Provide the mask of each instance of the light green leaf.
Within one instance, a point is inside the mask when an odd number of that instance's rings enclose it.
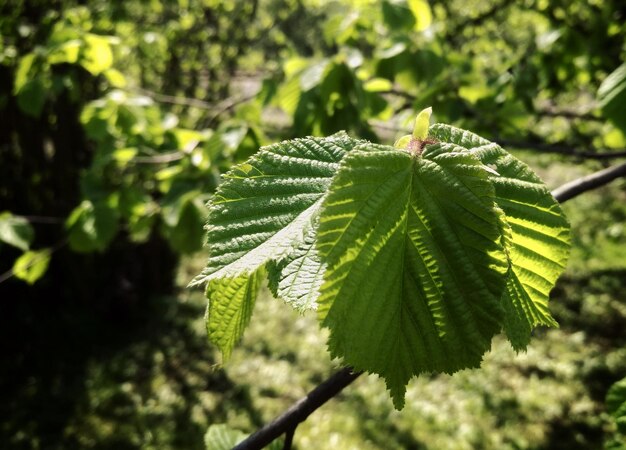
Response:
[[[250,320],[260,284],[264,275],[263,270],[259,269],[252,273],[244,273],[238,277],[213,279],[208,283],[206,292],[209,300],[206,317],[207,331],[210,339],[222,352],[224,362],[228,360],[235,345],[241,337]]]
[[[530,331],[537,325],[558,326],[548,311],[549,292],[563,271],[569,256],[570,242],[569,225],[559,205],[545,185],[529,167],[498,146],[472,133],[442,124],[435,124],[430,129],[430,137],[465,147],[483,163],[494,170],[496,174],[490,171],[490,180],[495,188],[495,201],[504,213],[506,222],[510,230],[510,239],[505,243],[512,264],[503,301],[506,313],[504,328],[515,350],[524,350],[530,339]]]
[[[426,30],[432,23],[432,12],[429,4],[427,0],[407,0],[408,5],[415,18],[415,30],[419,32]]]
[[[363,87],[366,91],[373,92],[383,92],[391,90],[393,86],[392,82],[386,79],[382,78],[373,78],[364,83]]]
[[[41,249],[43,250],[32,251],[28,251],[22,254],[15,262],[13,266],[13,272],[16,277],[25,281],[29,284],[33,284],[45,274],[49,264],[51,254],[50,249]]]
[[[16,95],[33,76],[31,72],[35,72],[36,68],[36,57],[35,53],[29,53],[21,58],[15,73],[14,89],[12,90]]]
[[[0,213],[0,241],[18,248],[24,251],[27,251],[34,238],[34,230],[28,221],[22,217],[13,215],[9,212]]]
[[[204,437],[206,450],[230,450],[237,444],[246,438],[246,434],[238,430],[233,429],[225,424],[216,424],[209,427]]]
[[[123,73],[117,70],[118,69],[109,68],[102,73],[108,81],[112,87],[119,88],[124,88],[127,86],[127,82],[126,78]]]
[[[417,116],[415,121],[413,133],[412,134],[413,138],[424,141],[428,136],[428,132],[430,123],[430,119],[432,112],[432,108],[430,107],[421,111]]]
[[[208,284],[207,295],[209,302],[209,328],[212,340],[216,342],[226,356],[243,331],[243,326],[230,326],[224,331],[220,331],[222,317],[246,317],[248,305],[254,303],[256,291],[249,286],[244,289],[244,279],[259,273],[267,264],[271,280],[291,279],[296,284],[309,279],[310,272],[292,269],[311,252],[313,241],[307,237],[313,228],[324,195],[341,159],[358,141],[351,139],[343,132],[330,137],[297,139],[265,147],[246,163],[236,166],[228,173],[209,204],[210,211],[207,225],[209,256],[206,268],[190,285]],[[277,289],[287,300],[299,305],[299,296],[276,281]],[[239,324],[248,324],[245,319],[237,319]],[[313,305],[314,297],[304,303]]]
[[[48,57],[48,64],[55,64],[66,63],[73,64],[77,62],[80,54],[80,51],[83,46],[83,42],[79,39],[71,39],[51,48]]]
[[[606,77],[598,90],[597,96],[599,101],[599,105],[605,117],[612,121],[616,126],[622,130],[626,130],[626,62]]]
[[[84,68],[94,75],[98,75],[111,67],[113,63],[113,53],[111,47],[112,40],[111,37],[87,33],[84,38],[85,44],[82,56],[80,63]]]
[[[451,373],[467,367],[477,367],[490,345],[492,336],[500,331],[504,313],[500,300],[509,264],[501,242],[498,213],[494,203],[494,190],[480,161],[459,147],[442,152],[439,146],[428,146],[422,158],[390,147],[368,144],[357,147],[343,160],[323,206],[318,233],[318,248],[322,261],[328,265],[319,301],[319,315],[323,326],[330,328],[329,347],[332,355],[359,369],[377,373],[384,377],[397,408],[403,407],[406,382],[418,373],[434,371]]]

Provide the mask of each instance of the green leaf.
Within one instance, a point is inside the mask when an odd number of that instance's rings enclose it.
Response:
[[[497,145],[471,133],[442,124],[426,128],[421,121],[414,145],[398,148],[353,140],[342,133],[326,138],[304,138],[272,145],[228,173],[209,205],[208,234],[209,262],[191,285],[207,283],[209,334],[227,358],[249,321],[260,283],[267,272],[270,290],[299,310],[317,309],[321,325],[330,329],[329,347],[331,354],[356,368],[382,375],[398,408],[402,407],[407,381],[421,372],[449,372],[479,366],[494,334],[504,330],[516,351],[525,348],[535,325],[557,326],[547,308],[549,292],[566,263],[569,251],[569,226],[554,198],[536,174]]]
[[[384,377],[397,407],[402,408],[406,383],[413,376],[423,372],[437,371],[451,373],[467,367],[477,367],[490,345],[492,336],[500,331],[504,313],[500,301],[508,265],[498,225],[498,213],[494,203],[494,190],[480,161],[459,147],[443,150],[438,146],[428,146],[422,157],[390,147],[367,144],[358,147],[345,157],[324,202],[318,233],[318,248],[322,261],[328,265],[319,302],[319,315],[323,326],[330,328],[329,347],[332,355],[359,369],[377,373]]]
[[[34,78],[25,82],[25,83],[17,93],[17,103],[20,109],[26,114],[36,118],[40,116],[44,106],[46,98],[46,91],[43,80],[39,78]]]
[[[29,53],[21,58],[19,62],[18,66],[15,72],[15,78],[13,91],[16,95],[33,76],[32,72],[36,72],[37,68],[37,62],[35,53]]]
[[[432,12],[428,1],[424,0],[407,0],[408,6],[412,13],[415,18],[415,24],[414,29],[419,32],[426,30],[432,23]]]
[[[606,77],[598,90],[597,96],[599,101],[599,105],[603,112],[604,116],[613,122],[616,126],[622,130],[626,130],[626,62]]]
[[[341,159],[358,141],[351,139],[343,132],[330,137],[297,139],[265,147],[247,162],[234,167],[225,177],[209,205],[207,244],[209,249],[209,257],[206,268],[192,281],[191,286],[208,283],[207,296],[209,300],[209,324],[210,338],[218,344],[226,356],[243,331],[243,326],[228,326],[223,335],[219,334],[221,317],[238,318],[236,324],[247,324],[246,312],[255,299],[257,282],[244,286],[245,278],[255,276],[268,264],[269,279],[275,280],[274,285],[280,285],[280,280],[291,278],[297,284],[309,277],[309,272],[291,270],[304,254],[312,252],[313,240],[307,237],[314,227],[322,199]],[[303,303],[295,290],[277,288],[286,300],[298,304],[312,304],[316,299],[310,299]]]
[[[18,248],[23,251],[27,251],[34,238],[34,230],[28,221],[22,217],[12,215],[10,212],[0,213],[0,241]]]
[[[325,267],[320,260],[315,247],[316,231],[314,227],[309,230],[303,242],[290,257],[277,262],[272,261],[268,266],[269,278],[269,286],[275,296],[284,300],[296,309],[302,312],[317,308],[317,300],[323,280]]]
[[[113,53],[111,47],[113,41],[111,37],[87,33],[84,38],[85,44],[83,48],[80,63],[84,68],[94,75],[98,75],[111,67],[113,63]]]
[[[208,282],[206,294],[209,301],[206,316],[207,331],[210,339],[222,352],[224,362],[228,360],[235,345],[241,337],[250,320],[258,292],[264,273],[261,268],[252,273],[245,273],[237,277],[215,278]]]
[[[424,141],[428,136],[428,132],[430,123],[430,119],[432,112],[432,108],[430,107],[421,111],[417,116],[415,121],[413,133],[412,134],[413,138]]]
[[[44,250],[32,251],[27,251],[20,256],[15,262],[13,266],[13,272],[16,277],[25,281],[29,284],[33,284],[45,274],[49,264],[51,253],[49,249],[42,249]]]
[[[192,199],[187,195],[182,197],[183,201],[176,204],[176,208],[171,208],[176,211],[174,218],[174,213],[169,214],[169,220],[166,208],[163,210],[166,224],[163,230],[165,235],[173,249],[181,253],[191,253],[202,249],[203,239],[202,225],[205,219],[204,214],[204,208],[199,208]]]
[[[230,450],[237,444],[244,440],[248,436],[244,433],[230,427],[226,424],[216,424],[209,427],[204,437],[206,450]],[[283,447],[282,439],[277,439],[265,447],[266,450],[281,450]]]
[[[407,31],[416,25],[416,21],[409,8],[406,1],[400,0],[385,0],[380,3],[382,10],[383,19],[390,29],[397,31]]]
[[[472,133],[442,124],[435,124],[430,129],[430,137],[459,145],[467,149],[484,164],[491,168],[490,179],[495,188],[495,201],[504,214],[510,237],[504,242],[512,264],[503,301],[506,312],[504,329],[515,350],[524,350],[530,339],[530,332],[536,325],[557,326],[548,309],[549,292],[563,271],[569,256],[570,244],[570,227],[559,205],[545,185],[529,167],[498,146]]]
[[[64,63],[75,64],[78,60],[83,43],[80,39],[71,39],[51,48],[47,59],[49,64],[59,64]]]
[[[626,377],[613,385],[608,391],[606,399],[607,412],[612,415],[612,416],[616,422],[619,432],[626,434]]]
[[[238,430],[233,429],[225,424],[216,424],[209,427],[204,437],[206,450],[230,450],[237,444],[246,438],[246,434]]]
[[[112,87],[121,88],[125,88],[127,85],[127,80],[123,73],[122,73],[116,69],[110,68],[103,72],[103,74]]]
[[[118,229],[119,213],[116,207],[111,206],[104,201],[94,203],[86,199],[76,208],[72,212],[67,220],[66,225],[69,230],[69,243],[71,248],[78,252],[103,251],[116,234]]]
[[[374,78],[369,80],[363,84],[363,88],[367,91],[372,92],[383,92],[391,90],[393,87],[393,83],[385,78]]]

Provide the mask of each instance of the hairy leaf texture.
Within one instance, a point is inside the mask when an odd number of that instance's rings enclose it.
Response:
[[[259,275],[266,265],[271,280],[288,279],[294,287],[305,283],[321,269],[317,266],[310,271],[305,261],[315,257],[310,236],[324,195],[341,159],[358,141],[351,139],[344,132],[325,138],[306,138],[283,142],[266,147],[245,163],[237,166],[224,176],[224,180],[209,204],[209,215],[206,228],[209,257],[206,268],[190,285],[207,284],[209,337],[218,345],[226,359],[248,323],[260,282]],[[278,290],[286,300],[303,307],[315,302],[315,294],[303,300],[300,289],[282,289]],[[248,277],[255,281],[243,282]]]
[[[570,243],[570,232],[569,225],[559,205],[545,185],[529,167],[497,145],[469,132],[446,125],[436,124],[431,127],[430,134],[434,138],[459,145],[467,149],[482,162],[495,170],[498,175],[490,174],[490,179],[495,189],[495,201],[503,211],[510,236],[505,242],[511,262],[507,285],[502,301],[506,311],[504,329],[513,347],[517,350],[526,349],[532,329],[537,325],[558,326],[548,311],[549,292],[564,269],[569,255]]]
[[[498,146],[474,134],[447,125],[437,124],[410,140],[412,145],[383,146],[352,139],[342,132],[327,138],[303,138],[264,147],[258,154],[229,172],[210,203],[207,232],[209,259],[205,269],[191,284],[207,284],[209,335],[227,358],[250,320],[258,291],[266,276],[271,292],[298,310],[317,309],[321,325],[330,329],[329,348],[332,356],[342,358],[346,364],[384,377],[396,407],[402,408],[407,381],[423,372],[453,372],[479,365],[495,334],[504,331],[516,351],[526,349],[534,326],[557,326],[548,309],[549,293],[564,268],[569,254],[569,226],[558,204],[542,181],[523,163]]]
[[[421,157],[390,147],[364,143],[345,157],[325,199],[318,232],[318,251],[327,268],[318,309],[322,324],[330,329],[329,347],[332,355],[359,369],[377,373],[384,377],[398,409],[403,405],[405,386],[411,377],[422,372],[453,372],[465,368],[478,366],[494,335],[500,331],[505,313],[500,301],[505,284],[509,263],[502,243],[494,189],[489,179],[489,172],[478,159],[461,147],[430,145]]]

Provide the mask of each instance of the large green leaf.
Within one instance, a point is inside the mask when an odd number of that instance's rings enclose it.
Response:
[[[442,124],[435,124],[430,129],[430,137],[459,145],[468,150],[497,173],[490,173],[490,180],[495,188],[495,201],[504,212],[511,239],[504,240],[512,264],[503,298],[506,315],[504,329],[515,350],[524,349],[530,340],[530,332],[536,325],[557,326],[548,309],[549,294],[557,279],[563,271],[569,255],[570,243],[569,225],[559,205],[545,185],[529,167],[498,146],[472,133]]]
[[[341,159],[358,141],[351,139],[343,132],[327,138],[309,138],[292,140],[266,147],[244,164],[238,165],[226,175],[209,205],[210,211],[207,225],[209,256],[206,268],[190,285],[208,283],[207,296],[209,300],[208,326],[210,338],[217,342],[226,357],[243,332],[256,297],[256,283],[243,287],[243,278],[258,273],[267,263],[269,275],[273,285],[285,285],[279,281],[287,278],[296,286],[309,279],[310,274],[304,270],[294,271],[292,267],[312,252],[313,240],[309,237],[319,211],[322,199]],[[277,290],[286,301],[299,305],[304,303],[299,291],[281,288]],[[222,328],[220,324],[224,316],[229,318]],[[314,296],[305,302],[314,304]]]
[[[489,180],[489,173],[478,159],[460,147],[443,149],[438,145],[428,146],[422,157],[390,147],[367,144],[358,147],[344,159],[323,206],[318,233],[318,249],[323,261],[328,265],[318,309],[322,324],[330,329],[329,345],[332,355],[359,369],[377,373],[384,377],[397,407],[403,406],[405,386],[411,377],[422,372],[441,371],[450,373],[468,367],[477,367],[490,345],[492,336],[500,331],[504,313],[500,300],[505,284],[508,262],[501,240],[498,211],[494,202],[494,189]]]
[[[517,351],[525,348],[535,325],[556,326],[547,308],[549,292],[566,263],[569,249],[569,227],[556,201],[538,177],[526,166],[498,146],[474,134],[444,125],[430,126],[428,141],[421,141],[426,130],[406,146],[389,147],[351,139],[344,132],[327,138],[306,138],[272,145],[230,172],[209,205],[208,234],[209,258],[206,269],[191,284],[207,283],[209,335],[227,358],[250,320],[259,285],[267,273],[270,290],[299,310],[317,308],[321,325],[330,328],[329,346],[332,356],[343,358],[346,364],[384,376],[397,407],[402,407],[407,380],[422,372],[451,372],[479,365],[495,334],[503,330]]]

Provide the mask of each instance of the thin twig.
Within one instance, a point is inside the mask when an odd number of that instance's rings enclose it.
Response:
[[[244,103],[253,99],[257,96],[258,92],[254,92],[256,93],[246,95],[241,97],[231,97],[226,99],[213,107],[214,111],[210,120],[212,121],[222,114],[232,109],[240,104]]]
[[[216,106],[213,104],[199,99],[177,96],[172,96],[155,92],[142,88],[134,88],[133,91],[149,97],[159,103],[164,103],[197,108],[202,109],[211,110]]]
[[[597,116],[590,113],[580,113],[573,111],[563,111],[547,109],[534,111],[537,116],[544,117],[558,118],[560,117],[570,119],[578,119],[590,121],[601,122],[605,120],[601,117]]]
[[[557,144],[551,144],[536,142],[515,141],[496,139],[497,143],[505,147],[521,149],[537,150],[543,152],[590,159],[609,159],[613,158],[626,157],[626,149],[617,149],[613,151],[600,151],[592,150],[582,151],[569,146]]]
[[[562,203],[587,191],[592,190],[607,184],[615,179],[626,176],[626,163],[625,163],[604,169],[578,179],[569,182],[553,190],[552,193],[556,200]]]
[[[293,443],[293,439],[297,425],[294,425],[294,426],[287,430],[285,434],[285,439],[283,447],[283,450],[291,450]]]
[[[167,95],[141,88],[134,89],[134,91],[151,98],[158,103],[163,103],[196,108],[212,111],[210,119],[212,121],[220,115],[232,109],[238,105],[246,102],[255,98],[258,93],[257,92],[239,97],[229,97],[217,103],[212,103],[202,100],[194,98]]]
[[[160,164],[172,162],[183,159],[187,155],[183,152],[179,151],[172,152],[153,156],[141,156],[132,158],[130,162],[141,164]]]
[[[261,449],[282,435],[290,430],[294,430],[297,425],[307,419],[309,415],[316,410],[327,401],[335,396],[344,388],[354,381],[363,372],[354,372],[352,368],[348,367],[342,369],[323,382],[307,394],[307,396],[301,399],[293,405],[280,416],[235,446],[232,450],[254,450]]]

